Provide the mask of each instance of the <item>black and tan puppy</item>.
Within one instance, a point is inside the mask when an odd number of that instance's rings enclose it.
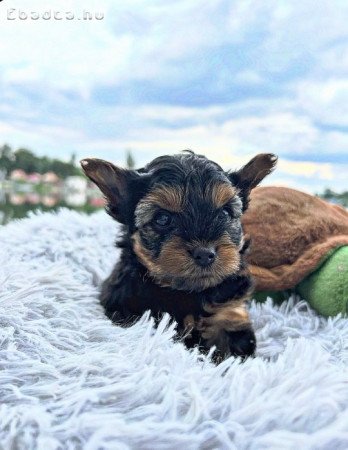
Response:
[[[166,311],[178,322],[178,332],[184,336],[187,347],[198,345],[204,351],[216,345],[215,358],[220,359],[232,354],[244,357],[255,354],[256,341],[245,303],[250,298],[252,282],[243,256],[248,244],[244,242],[241,217],[248,205],[249,192],[274,168],[277,158],[272,154],[259,154],[237,172],[226,172],[217,164],[200,155],[187,151],[179,155],[158,157],[141,170],[125,170],[99,159],[85,159],[80,162],[84,172],[100,189],[106,198],[108,213],[124,226],[124,233],[117,245],[123,249],[120,260],[102,287],[101,302],[107,314],[112,320],[122,324],[130,323],[149,309],[156,318]]]

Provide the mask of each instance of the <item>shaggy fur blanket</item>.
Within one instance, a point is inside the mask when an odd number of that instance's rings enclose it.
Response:
[[[264,304],[251,304],[250,308],[258,339],[257,357],[241,364],[239,360],[231,358],[216,366],[196,351],[187,351],[181,343],[173,341],[174,329],[167,316],[156,330],[147,314],[131,328],[124,329],[111,323],[104,315],[98,300],[98,286],[111,269],[117,257],[117,250],[112,246],[118,226],[102,212],[89,217],[63,209],[59,214],[42,214],[10,224],[0,230],[0,449],[85,449],[184,449],[323,449],[333,450],[348,449],[348,320],[338,317],[331,319],[320,318],[302,302],[293,299],[278,308],[269,300]]]

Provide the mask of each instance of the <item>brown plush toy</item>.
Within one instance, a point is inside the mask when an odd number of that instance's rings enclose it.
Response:
[[[251,237],[251,250],[248,258],[251,272],[256,282],[256,299],[264,300],[268,295],[276,300],[285,299],[291,291],[299,294],[305,299],[322,315],[331,316],[340,313],[347,314],[348,310],[348,212],[340,206],[330,204],[318,198],[296,190],[283,187],[260,187],[252,190],[250,205],[244,216],[243,222],[245,233]]]

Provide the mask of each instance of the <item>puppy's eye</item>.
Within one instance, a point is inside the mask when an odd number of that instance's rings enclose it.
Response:
[[[222,211],[223,215],[227,218],[229,219],[233,217],[233,212],[230,207],[226,206],[222,209]]]
[[[163,228],[168,226],[171,224],[172,220],[172,215],[168,212],[160,211],[162,212],[157,213],[154,218],[154,221],[156,225]]]

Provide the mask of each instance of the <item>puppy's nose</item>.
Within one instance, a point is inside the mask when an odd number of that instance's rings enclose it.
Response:
[[[216,255],[215,249],[202,247],[198,247],[193,250],[193,257],[196,263],[197,264],[202,267],[206,267],[213,263],[215,259]]]

